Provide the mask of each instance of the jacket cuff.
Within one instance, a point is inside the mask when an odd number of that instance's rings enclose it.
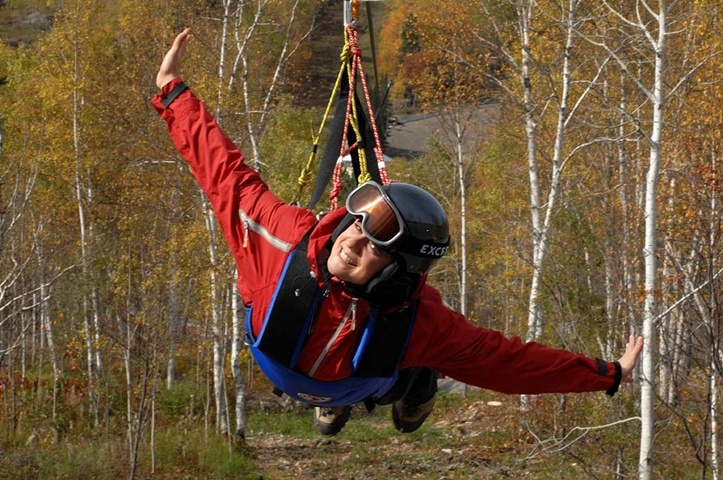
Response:
[[[175,83],[175,79],[169,82],[168,86],[175,84],[171,90],[166,92],[165,85],[162,94],[161,104],[167,109],[173,101],[184,91],[189,87],[181,80]]]
[[[614,369],[614,383],[606,392],[607,395],[612,396],[618,391],[622,378],[622,369],[618,361],[612,362]],[[597,360],[598,364],[598,371],[599,375],[604,376],[608,376],[608,362],[598,358]]]

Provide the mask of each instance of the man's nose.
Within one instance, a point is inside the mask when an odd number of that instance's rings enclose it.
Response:
[[[369,241],[362,231],[354,230],[354,234],[349,238],[350,243],[355,247],[364,247]]]

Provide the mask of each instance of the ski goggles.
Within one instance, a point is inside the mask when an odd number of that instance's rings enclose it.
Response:
[[[347,211],[352,215],[361,217],[361,229],[365,236],[376,245],[389,248],[404,235],[404,222],[401,215],[381,186],[377,182],[369,181],[358,187],[349,194],[346,201]]]

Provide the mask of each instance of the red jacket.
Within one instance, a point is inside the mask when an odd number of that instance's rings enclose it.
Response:
[[[175,79],[164,87],[161,93],[153,98],[152,104],[167,124],[172,140],[211,202],[218,222],[237,265],[239,274],[238,287],[245,304],[253,305],[252,328],[257,336],[288,254],[318,220],[311,211],[284,203],[272,193],[257,172],[245,164],[243,155],[223,132],[204,106],[190,90],[183,91],[166,109],[160,102],[180,80]],[[508,340],[500,332],[471,325],[460,313],[445,307],[438,291],[427,284],[420,292],[420,302],[411,337],[399,368],[425,366],[465,383],[500,392],[522,394],[600,391],[609,389],[614,383],[615,366],[609,362],[603,364],[604,375],[600,375],[598,360],[532,342],[524,343],[517,337]],[[297,368],[307,374],[339,325],[352,300],[338,280],[331,278],[331,293],[323,302],[312,334],[303,350]],[[356,321],[347,323],[312,377],[318,380],[331,381],[345,378],[351,373],[351,360],[360,330],[359,323],[365,319],[370,306],[362,298],[356,302]],[[319,278],[319,263],[324,262],[333,231],[346,212],[341,208],[323,217],[311,233],[308,251],[308,261]]]

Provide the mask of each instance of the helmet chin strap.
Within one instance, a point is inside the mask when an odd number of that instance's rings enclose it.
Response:
[[[399,259],[395,255],[395,259],[388,265],[370,279],[367,283],[365,287],[366,292],[370,294],[383,287],[385,282],[386,284],[395,277],[400,271]]]
[[[423,280],[420,275],[406,272],[401,257],[395,256],[395,260],[376,274],[363,286],[348,283],[344,286],[350,294],[366,299],[373,305],[377,306],[384,310],[397,306],[401,307],[405,306],[415,293]]]

